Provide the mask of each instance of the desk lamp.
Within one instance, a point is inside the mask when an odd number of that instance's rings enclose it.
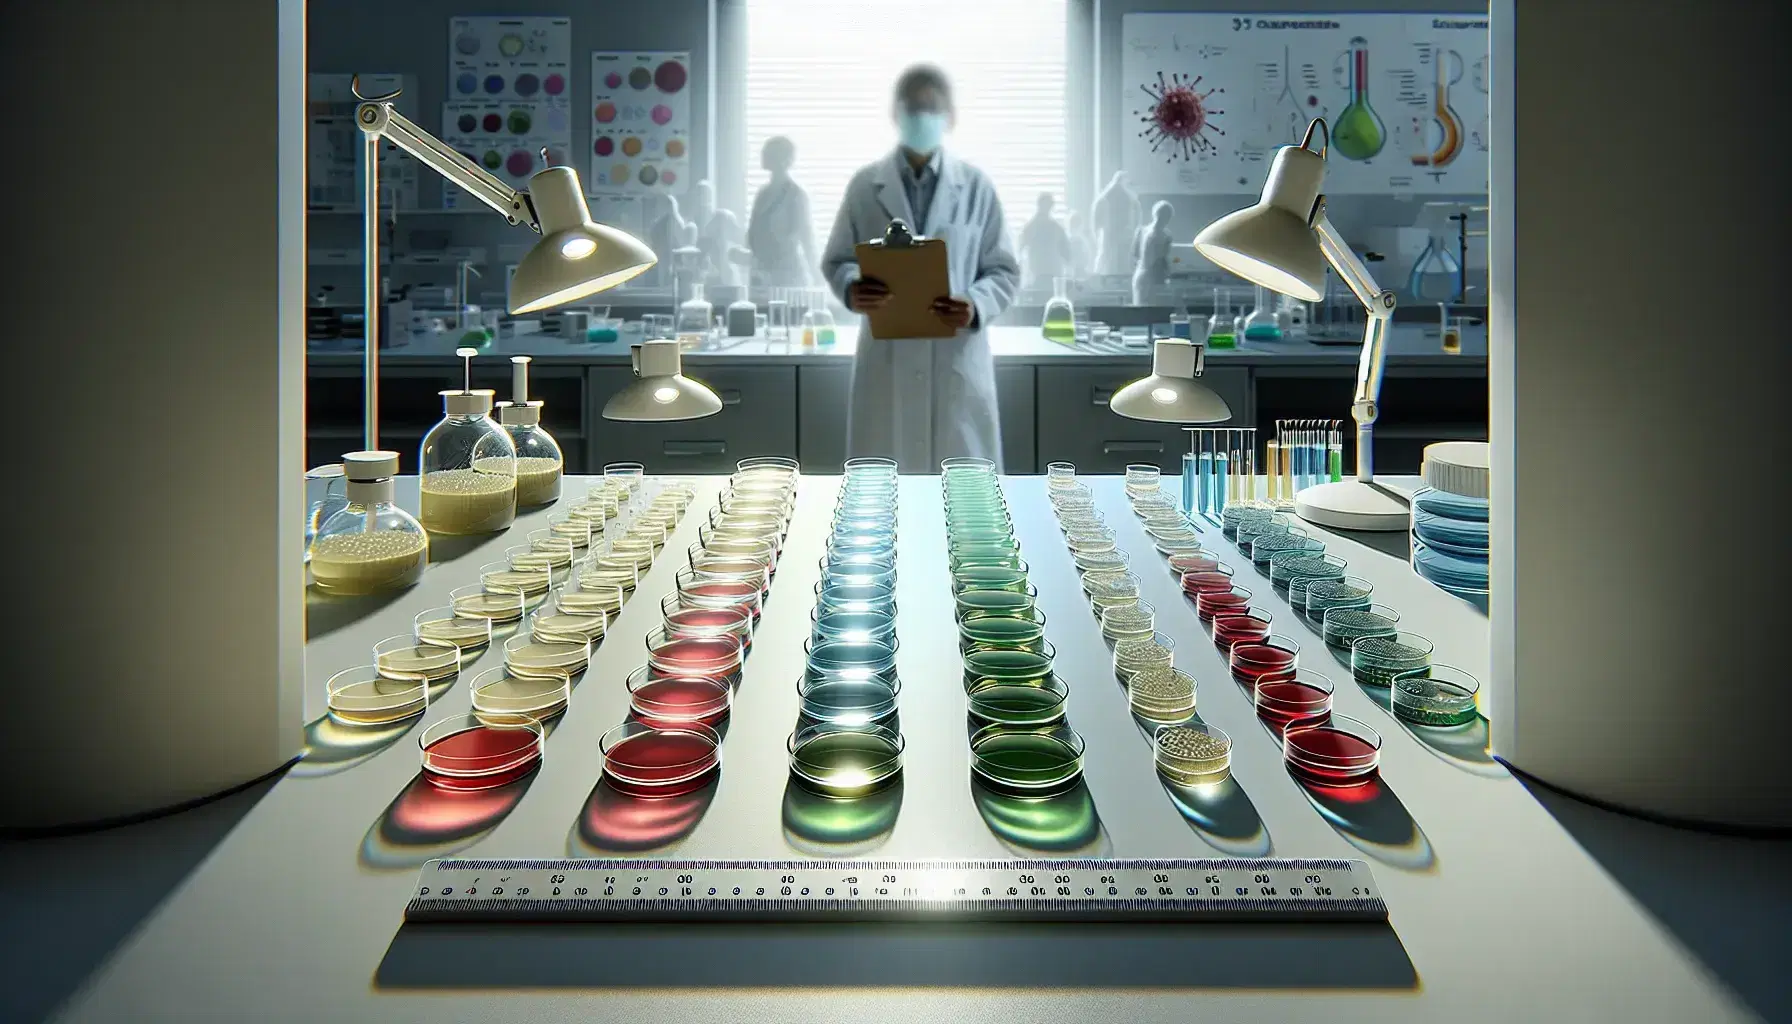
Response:
[[[1197,251],[1215,264],[1251,282],[1307,302],[1322,300],[1328,262],[1368,311],[1351,415],[1357,425],[1357,479],[1311,486],[1295,495],[1295,511],[1301,518],[1324,526],[1365,531],[1405,530],[1409,524],[1409,510],[1405,500],[1374,483],[1372,435],[1385,363],[1387,336],[1395,304],[1395,294],[1379,287],[1362,261],[1350,250],[1325,213],[1325,198],[1321,193],[1329,132],[1323,119],[1312,120],[1300,144],[1278,149],[1258,203],[1220,218],[1201,231],[1193,242]],[[1319,151],[1309,148],[1316,129],[1326,134]]]
[[[664,421],[702,418],[721,411],[723,401],[706,385],[682,374],[680,344],[674,339],[656,339],[631,347],[631,362],[637,379],[609,399],[601,414],[606,419],[624,421]]]
[[[505,217],[510,224],[525,223],[542,237],[517,266],[510,284],[509,312],[516,314],[548,309],[621,284],[653,266],[657,257],[647,245],[626,232],[592,221],[576,171],[566,166],[548,167],[532,176],[527,191],[516,190],[397,112],[391,104],[399,92],[373,97],[362,95],[357,75],[350,83],[358,100],[356,122],[363,134],[364,175],[365,365],[365,449],[378,450],[378,408],[380,283],[378,217],[378,141],[386,139]]]
[[[1229,406],[1221,396],[1197,380],[1204,368],[1204,346],[1185,339],[1157,339],[1154,346],[1152,375],[1122,386],[1110,399],[1110,409],[1118,415],[1141,420],[1177,423],[1199,423],[1220,422],[1231,418]]]

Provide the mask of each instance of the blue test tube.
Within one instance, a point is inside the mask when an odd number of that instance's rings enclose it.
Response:
[[[1212,452],[1203,447],[1199,455],[1200,464],[1199,471],[1201,484],[1200,491],[1200,511],[1205,514],[1211,511],[1213,507],[1213,498],[1215,482],[1214,477],[1214,461]]]
[[[1231,482],[1228,454],[1222,445],[1215,455],[1215,486],[1211,512],[1216,515],[1223,513],[1227,499],[1228,488]]]
[[[1185,515],[1191,515],[1195,512],[1197,503],[1197,461],[1193,451],[1182,455],[1181,509]]]

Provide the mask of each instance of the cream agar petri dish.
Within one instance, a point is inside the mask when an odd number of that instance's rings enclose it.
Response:
[[[1031,728],[1018,728],[1002,725],[990,725],[976,732],[971,739],[972,771],[979,780],[998,791],[1021,796],[1043,797],[1063,792],[1073,787],[1082,775],[1084,746],[1083,738],[1066,725]]]
[[[1155,633],[1148,637],[1127,639],[1115,643],[1113,654],[1113,665],[1115,673],[1122,681],[1128,679],[1135,673],[1157,667],[1168,668],[1172,666],[1175,643],[1173,639],[1162,633]]]
[[[1431,665],[1415,672],[1396,677],[1392,683],[1390,705],[1396,716],[1414,724],[1445,727],[1463,725],[1474,721],[1479,715],[1477,700],[1479,682],[1474,676],[1459,668],[1443,665]]]
[[[506,665],[480,672],[474,679],[470,688],[472,709],[477,713],[496,716],[516,716],[544,720],[560,714],[566,709],[571,694],[571,676],[564,672],[539,671],[529,675],[516,674]]]
[[[602,615],[611,620],[620,611],[625,600],[625,592],[618,586],[599,584],[588,578],[575,578],[575,582],[553,592],[553,606],[565,614],[587,616]]]
[[[646,798],[665,798],[693,792],[707,784],[720,768],[719,736],[713,729],[700,723],[656,723],[634,719],[613,728],[600,737],[599,744],[604,761],[603,772],[614,787],[625,794]]]
[[[1076,481],[1076,470],[1074,464],[1069,462],[1058,461],[1049,463],[1046,468],[1047,484],[1049,488],[1058,489],[1073,486]]]
[[[519,634],[506,640],[503,645],[505,665],[512,671],[519,674],[558,673],[574,674],[583,671],[590,659],[590,643],[560,638],[550,638],[529,634]]]
[[[374,664],[382,675],[399,680],[420,680],[431,683],[454,678],[460,671],[461,656],[459,647],[449,644],[420,642],[412,633],[384,638],[373,646]]]
[[[413,634],[419,642],[431,644],[450,644],[462,650],[474,649],[489,644],[492,631],[492,620],[488,617],[460,615],[452,605],[426,609],[413,619]],[[517,610],[520,617],[521,609],[519,599]]]
[[[536,767],[543,755],[543,729],[537,720],[524,716],[493,716],[470,713],[442,719],[426,727],[418,738],[424,779],[439,787],[460,790],[489,789],[520,780]]]
[[[854,798],[869,795],[893,783],[901,772],[904,740],[898,731],[882,726],[848,727],[826,721],[797,729],[787,741],[791,775],[801,784],[823,795],[838,798]]]
[[[1204,550],[1198,535],[1190,531],[1186,535],[1168,536],[1154,538],[1154,546],[1159,554],[1169,557]]]
[[[1186,673],[1166,665],[1154,665],[1133,673],[1126,681],[1129,704],[1134,714],[1147,721],[1160,723],[1182,721],[1194,712],[1196,704],[1196,681]]]
[[[1167,780],[1179,786],[1215,785],[1230,779],[1231,738],[1218,727],[1205,723],[1189,722],[1181,724],[1163,726],[1156,730],[1153,740],[1154,759],[1159,773]]]
[[[550,588],[552,580],[551,569],[545,564],[518,566],[509,561],[486,563],[480,567],[480,584],[487,591],[497,593],[509,592],[530,596],[543,594]],[[544,557],[531,554],[531,559],[539,559]]]
[[[1137,604],[1139,597],[1139,579],[1136,574],[1128,572],[1103,572],[1085,574],[1082,580],[1083,588],[1098,615],[1110,607]]]
[[[511,569],[523,571],[542,571],[550,574],[556,569],[569,567],[571,562],[569,544],[566,559],[556,564],[560,553],[538,550],[528,545],[509,546],[505,551],[506,561]]]
[[[548,531],[552,536],[566,541],[578,549],[588,549],[595,527],[598,536],[601,540],[601,525],[594,524],[591,518],[575,515],[568,511],[550,517]]]
[[[967,689],[967,704],[970,717],[980,723],[1016,726],[1042,726],[1057,723],[1064,718],[1068,686],[1054,673],[1039,679],[1020,681],[1010,681],[985,677],[972,682]]]
[[[645,665],[633,671],[626,680],[632,712],[642,720],[657,725],[696,723],[714,726],[729,715],[733,689],[726,681],[702,676],[685,677],[656,675]]]
[[[593,644],[601,640],[605,634],[609,617],[606,612],[580,613],[568,611],[556,604],[536,611],[530,618],[530,630],[535,637],[542,640],[561,640],[574,643]]]
[[[975,649],[963,655],[963,680],[966,690],[986,680],[995,680],[1012,683],[1040,683],[1051,677],[1056,648],[1047,640],[1042,651],[1032,651],[1008,649]]]
[[[1333,715],[1324,721],[1304,722],[1289,726],[1283,733],[1284,758],[1289,771],[1299,780],[1321,786],[1345,787],[1362,785],[1377,773],[1382,739],[1377,732],[1366,724],[1345,716]]]
[[[1106,526],[1079,526],[1064,530],[1067,548],[1074,553],[1095,553],[1114,550],[1115,546],[1115,532]]]
[[[1126,552],[1118,550],[1080,553],[1072,557],[1078,570],[1085,573],[1104,571],[1127,571],[1130,556]]]
[[[491,623],[508,623],[520,620],[524,613],[526,597],[520,590],[489,590],[485,586],[476,584],[450,591],[451,607],[456,615],[468,618],[482,618]],[[490,628],[488,624],[487,635],[489,639]]]
[[[1373,605],[1360,609],[1332,607],[1326,610],[1323,618],[1322,637],[1327,646],[1340,650],[1350,650],[1358,641],[1375,637],[1392,637],[1398,633],[1399,614],[1389,606]]]
[[[533,551],[549,556],[551,568],[562,569],[570,565],[575,553],[575,544],[571,539],[557,535],[550,529],[530,531],[527,537],[528,544]]]
[[[366,726],[385,725],[413,717],[425,711],[428,703],[427,683],[419,678],[395,679],[384,675],[375,664],[344,669],[332,676],[326,685],[328,715],[335,721],[349,726]]]
[[[1161,470],[1157,465],[1140,463],[1126,465],[1123,480],[1128,497],[1156,493],[1161,485]]]
[[[1130,603],[1110,605],[1102,609],[1100,615],[1102,635],[1110,641],[1148,637],[1155,632],[1155,609],[1149,604],[1139,599]]]

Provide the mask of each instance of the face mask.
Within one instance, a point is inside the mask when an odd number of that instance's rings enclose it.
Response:
[[[947,128],[947,118],[945,114],[928,112],[916,113],[903,112],[898,119],[899,138],[902,145],[915,152],[925,154],[931,153],[940,147]]]

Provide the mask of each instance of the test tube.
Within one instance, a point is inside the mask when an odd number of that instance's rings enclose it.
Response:
[[[1266,456],[1265,460],[1267,481],[1267,498],[1272,503],[1279,500],[1280,481],[1279,472],[1279,441],[1281,434],[1281,429],[1278,423],[1275,439],[1266,441]]]
[[[1181,508],[1184,514],[1192,514],[1195,510],[1197,502],[1196,493],[1198,485],[1196,474],[1197,459],[1195,453],[1200,443],[1201,431],[1197,428],[1184,428],[1189,430],[1190,442],[1190,451],[1184,454],[1182,459]]]
[[[1279,472],[1281,476],[1281,501],[1292,501],[1296,493],[1293,474],[1293,450],[1295,446],[1293,431],[1291,427],[1284,435],[1280,448],[1280,461]]]
[[[1229,492],[1235,485],[1223,438],[1216,438],[1215,469],[1214,487],[1210,512],[1216,516],[1222,513],[1229,497]]]
[[[1216,488],[1214,455],[1212,450],[1204,444],[1199,454],[1200,464],[1199,468],[1200,480],[1200,511],[1204,514],[1211,511],[1214,501],[1214,493]]]
[[[1330,482],[1340,482],[1342,478],[1342,450],[1340,421],[1333,421],[1328,444],[1329,478]]]

